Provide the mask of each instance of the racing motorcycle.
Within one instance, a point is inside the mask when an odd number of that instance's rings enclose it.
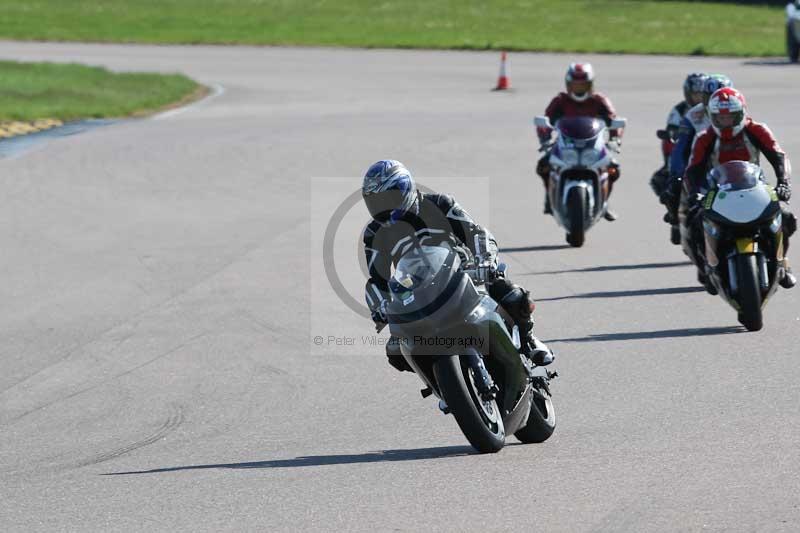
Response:
[[[557,136],[555,140],[540,147],[539,152],[549,152],[549,170],[548,193],[554,217],[566,231],[566,241],[573,247],[583,246],[586,232],[606,213],[610,180],[618,170],[611,153],[619,153],[619,145],[608,141],[606,124],[600,120],[589,117],[561,118],[553,128],[546,116],[536,116],[533,122],[537,127],[555,129]],[[616,129],[625,128],[626,119],[613,119],[610,127]]]
[[[652,176],[650,180],[650,186],[659,199],[665,191],[669,182],[669,169],[666,162],[662,167],[657,170]],[[670,220],[669,213],[664,218],[670,225],[670,241],[675,245],[679,245],[681,242],[679,225],[677,220]],[[674,140],[667,129],[660,129],[656,131],[656,137],[664,143],[674,144]],[[668,153],[663,154],[668,160]]]
[[[784,241],[781,211],[776,193],[765,181],[763,172],[759,166],[747,162],[733,161],[716,167],[708,175],[709,189],[704,201],[703,224],[708,277],[720,294],[738,313],[738,321],[750,331],[759,331],[763,327],[762,309],[777,287],[784,274]]]
[[[471,262],[448,243],[435,246],[416,245],[401,257],[389,282],[390,298],[386,311],[391,334],[397,337],[404,357],[426,386],[421,392],[423,398],[434,395],[439,399],[439,408],[446,414],[452,414],[469,443],[480,453],[497,453],[504,445],[507,432],[513,434],[523,443],[543,442],[553,434],[556,423],[549,383],[558,374],[532,364],[519,350],[521,342],[518,329],[508,315],[487,293],[480,275],[486,269],[470,268]],[[503,276],[506,268],[501,264],[493,276]]]

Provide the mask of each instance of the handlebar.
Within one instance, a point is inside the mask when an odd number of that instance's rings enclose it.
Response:
[[[538,150],[540,152],[545,152],[549,151],[551,147],[555,144],[555,142],[551,140],[541,144]]]
[[[508,266],[504,263],[500,263],[495,265],[479,267],[472,269],[465,269],[461,271],[465,273],[472,279],[474,283],[480,284],[497,280],[497,279],[504,278]],[[484,277],[480,274],[482,272],[489,274]]]

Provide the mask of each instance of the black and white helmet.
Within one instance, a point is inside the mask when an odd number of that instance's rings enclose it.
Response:
[[[690,107],[702,102],[704,88],[708,75],[704,73],[692,73],[688,75],[683,84],[683,93],[686,102]]]
[[[373,219],[383,225],[391,225],[401,219],[408,213],[417,214],[419,209],[419,195],[411,173],[403,164],[395,160],[381,160],[371,165],[365,174],[362,186],[362,196],[369,212]]]

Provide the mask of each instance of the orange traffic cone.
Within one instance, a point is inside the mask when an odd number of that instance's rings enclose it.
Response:
[[[495,91],[504,90],[510,89],[510,83],[506,73],[506,63],[507,55],[504,50],[501,54],[501,63],[499,76],[498,80],[497,85],[494,89]]]

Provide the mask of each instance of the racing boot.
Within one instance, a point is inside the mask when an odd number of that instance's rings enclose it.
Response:
[[[541,341],[533,335],[533,321],[529,319],[520,329],[521,343],[520,352],[531,360],[537,366],[544,366],[548,365],[554,361],[555,357],[551,350]]]
[[[697,269],[697,279],[700,284],[704,287],[708,294],[712,295],[716,295],[719,293],[708,275],[699,267]]]
[[[613,211],[608,207],[607,207],[605,212],[603,216],[605,220],[610,222],[614,221],[618,219],[618,217],[617,213]]]
[[[717,295],[718,291],[716,287],[713,282],[713,275],[719,276],[716,267],[712,267],[707,264],[705,273],[701,273],[700,269],[698,267],[698,280],[704,287],[707,292],[711,295]]]
[[[609,165],[608,171],[609,177],[609,187],[608,196],[610,199],[615,182],[620,178],[620,168],[619,163],[615,160],[613,160]],[[606,210],[603,216],[606,221],[612,222],[618,219],[617,213],[611,210],[607,200]]]
[[[521,348],[521,352],[533,362],[537,366],[545,366],[550,364],[554,361],[555,357],[552,351],[544,343],[534,336],[530,335]]]
[[[786,288],[784,289],[789,289],[793,288],[796,284],[797,280],[789,266],[785,266],[784,270],[784,274],[779,283],[781,287]]]
[[[549,158],[549,154],[546,154],[537,162],[536,173],[542,180],[544,188],[545,201],[544,210],[544,214],[552,214],[552,209],[548,192],[549,192],[549,177],[550,171]]]

